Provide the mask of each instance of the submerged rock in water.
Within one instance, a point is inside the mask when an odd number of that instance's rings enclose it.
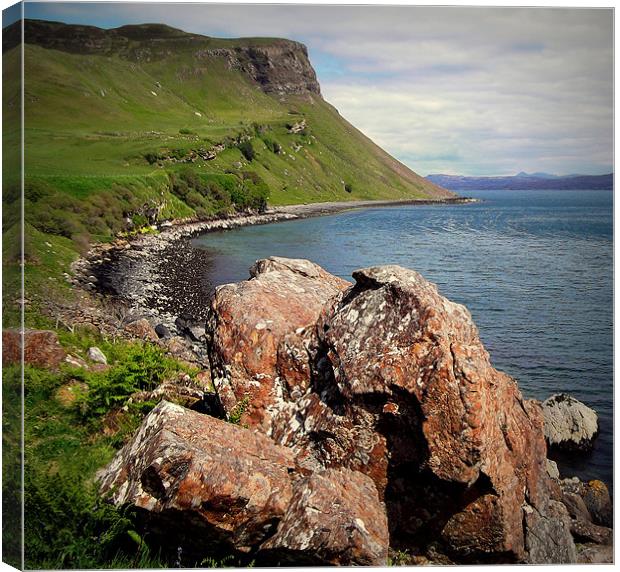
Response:
[[[542,403],[544,419],[544,425],[545,437],[550,448],[554,448],[572,451],[582,450],[586,451],[590,449],[598,433],[598,420],[596,412],[568,394],[554,394]]]

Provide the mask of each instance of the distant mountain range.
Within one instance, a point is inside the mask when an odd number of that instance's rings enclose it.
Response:
[[[514,176],[482,177],[436,174],[429,175],[425,178],[442,187],[453,191],[474,190],[513,190],[526,189],[609,190],[613,190],[613,173],[601,175],[585,175],[575,174],[562,176],[544,173],[531,173],[521,172]]]

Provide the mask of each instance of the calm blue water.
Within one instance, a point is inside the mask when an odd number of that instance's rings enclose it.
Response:
[[[609,191],[535,191],[484,191],[467,193],[484,201],[478,204],[381,208],[352,211],[331,216],[252,227],[208,235],[196,239],[195,244],[210,251],[214,257],[212,274],[207,278],[215,285],[248,278],[248,267],[257,259],[273,255],[311,259],[336,275],[349,279],[354,268],[391,263],[413,268],[438,285],[442,294],[469,307],[495,366],[516,378],[525,396],[543,399],[556,392],[568,392],[598,411],[601,433],[590,457],[560,459],[561,474],[612,481],[613,340],[613,193]]]

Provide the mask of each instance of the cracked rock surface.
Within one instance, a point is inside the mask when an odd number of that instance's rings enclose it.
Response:
[[[353,285],[330,274],[309,261],[273,258],[256,262],[247,281],[220,287],[214,294],[205,325],[212,379],[227,413],[240,413],[242,429],[180,408],[159,410],[160,426],[149,416],[140,432],[105,472],[103,486],[119,491],[113,499],[118,504],[132,503],[160,516],[171,515],[187,529],[201,526],[233,548],[257,554],[257,562],[291,564],[380,564],[386,561],[388,547],[437,561],[460,563],[565,563],[577,560],[569,513],[561,501],[560,485],[549,476],[541,404],[523,398],[514,379],[494,369],[467,308],[443,298],[435,287],[416,272],[395,265],[356,270]],[[169,458],[185,458],[187,449],[193,452],[185,478],[197,485],[177,487],[177,472],[162,468]],[[167,495],[158,497],[144,490],[145,475],[157,474]],[[598,538],[602,532],[581,527],[580,534]],[[192,492],[177,499],[177,490]],[[261,461],[250,451],[261,451]],[[249,481],[260,473],[259,482]]]
[[[366,564],[381,565],[386,563],[388,536],[385,515],[373,482],[363,475],[349,471],[326,471],[306,478],[299,471],[291,449],[277,445],[264,435],[162,400],[149,414],[134,437],[98,475],[102,490],[116,505],[134,505],[149,524],[151,533],[160,536],[171,547],[181,546],[186,555],[202,556],[215,553],[294,552],[293,562],[311,561],[316,564]]]

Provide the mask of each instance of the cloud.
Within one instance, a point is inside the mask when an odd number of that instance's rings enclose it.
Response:
[[[609,9],[423,7],[292,5],[105,4],[54,3],[25,5],[36,16],[109,27],[155,20],[196,33],[217,36],[280,36],[306,42],[326,99],[335,105],[346,118],[398,158],[420,172],[459,172],[465,174],[501,174],[521,171],[602,172],[611,170],[613,139],[613,11]]]

